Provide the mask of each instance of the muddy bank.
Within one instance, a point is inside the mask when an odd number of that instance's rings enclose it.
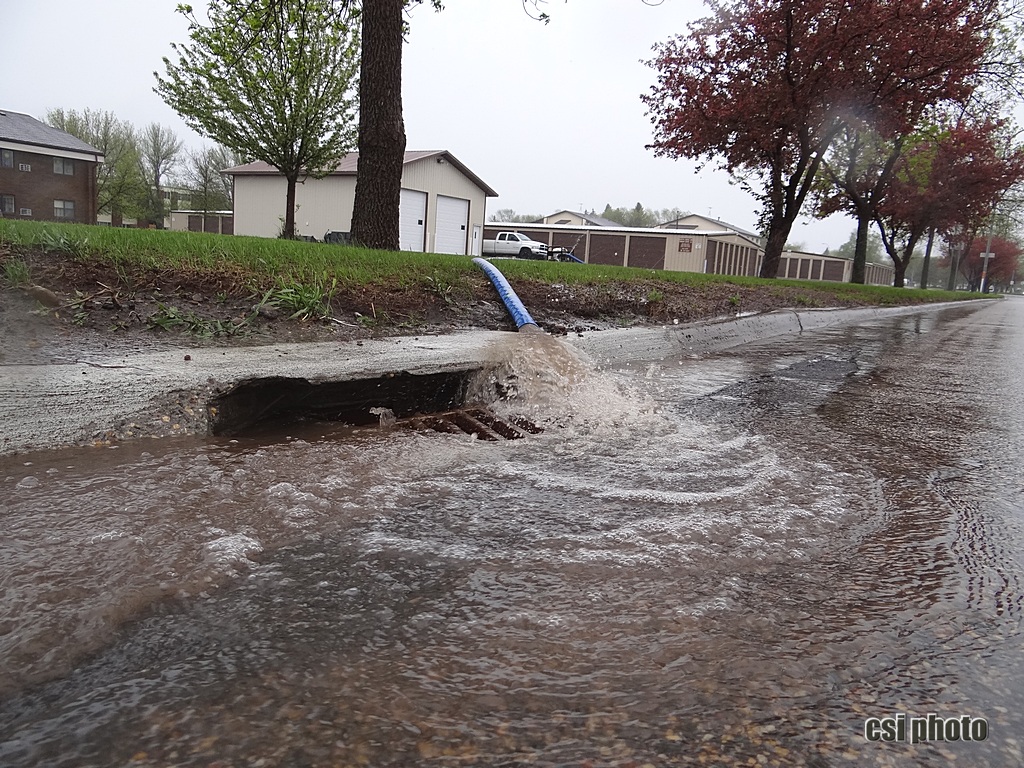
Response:
[[[264,295],[251,277],[226,270],[220,273],[116,267],[96,260],[67,258],[40,250],[10,247],[0,251],[0,266],[15,259],[26,266],[32,287],[12,288],[0,279],[0,365],[59,363],[98,353],[135,353],[183,347],[244,346],[305,342],[350,341],[422,334],[444,334],[462,330],[512,330],[516,329],[483,273],[473,275],[464,286],[412,286],[395,281],[354,287],[338,286],[329,299],[328,319],[315,319],[262,300]],[[870,298],[846,295],[838,296],[820,285],[752,287],[721,283],[693,286],[653,279],[592,285],[566,285],[516,279],[513,286],[543,330],[555,335],[579,334],[599,330],[680,324],[782,309],[866,306]],[[922,300],[911,290],[897,298],[911,305]]]

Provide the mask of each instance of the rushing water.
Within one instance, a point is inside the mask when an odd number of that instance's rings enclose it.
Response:
[[[9,766],[924,765],[1023,765],[1024,647],[1021,631],[1024,524],[1024,302],[1007,300],[976,311],[957,308],[757,344],[711,357],[592,371],[556,342],[510,334],[506,384],[519,398],[494,407],[528,415],[548,428],[524,440],[490,443],[454,435],[309,424],[238,440],[166,440],[0,458],[0,765]],[[985,718],[986,741],[887,743],[864,739],[864,719],[898,715]]]

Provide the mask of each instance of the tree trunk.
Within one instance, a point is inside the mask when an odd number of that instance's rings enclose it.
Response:
[[[297,176],[290,175],[286,177],[286,208],[283,227],[281,237],[285,239],[295,239],[295,204],[296,196]]]
[[[851,283],[864,284],[866,277],[866,270],[868,237],[872,220],[871,210],[866,208],[862,210],[858,209],[855,251],[851,274]]]
[[[935,229],[931,227],[929,234],[923,259],[919,288],[926,289],[928,283],[930,259],[934,241]]]
[[[947,282],[947,290],[952,291],[956,289],[957,278],[961,262],[966,257],[973,242],[973,238],[969,238],[960,252],[956,249],[951,249],[951,262],[949,276]]]
[[[906,272],[912,261],[913,255],[917,245],[923,232],[918,231],[908,233],[907,240],[904,245],[902,253],[887,250],[894,263],[894,287],[901,288],[905,286],[905,280]]]
[[[154,201],[153,208],[154,224],[158,230],[164,229],[164,204],[162,194],[161,177],[158,171],[154,176],[153,187]]]
[[[767,197],[770,214],[768,220],[765,254],[759,277],[773,279],[777,277],[782,254],[794,223],[803,205],[821,162],[821,156],[827,148],[838,129],[836,125],[826,139],[821,141],[821,147],[808,154],[805,161],[798,161],[788,177],[784,177],[781,161],[779,166],[773,169]]]
[[[787,222],[782,218],[770,220],[765,249],[765,253],[759,276],[765,278],[773,279],[777,277],[783,251],[791,230],[792,222]]]
[[[359,155],[351,232],[354,243],[375,249],[398,250],[400,246],[399,227],[400,195],[406,140],[402,110],[402,74],[403,18],[404,0],[365,0],[362,10],[362,55],[360,79]]]
[[[897,258],[894,262],[894,279],[893,286],[897,288],[902,288],[905,284],[905,275],[909,260],[905,262]]]

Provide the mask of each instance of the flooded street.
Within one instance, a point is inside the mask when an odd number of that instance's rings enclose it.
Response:
[[[513,441],[485,442],[459,435],[306,423],[235,440],[182,438],[0,457],[0,766],[698,766],[1024,766],[1024,300],[1010,298],[768,340],[713,355],[594,371],[577,365],[560,343],[510,334],[507,352],[521,398],[493,407],[544,424],[544,433]],[[865,739],[865,721],[931,715],[956,721],[958,735],[984,720],[985,740],[898,739]]]

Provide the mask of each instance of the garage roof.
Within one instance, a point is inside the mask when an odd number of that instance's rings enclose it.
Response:
[[[447,150],[423,150],[419,151],[406,151],[403,161],[405,165],[422,160],[435,157],[441,160],[445,160],[455,167],[482,190],[489,197],[497,197],[498,193],[491,188],[466,166]],[[280,175],[280,171],[262,160],[251,163],[226,169],[222,172],[234,176],[247,176]],[[351,152],[344,157],[333,172],[328,175],[349,176],[356,175],[359,152]]]

